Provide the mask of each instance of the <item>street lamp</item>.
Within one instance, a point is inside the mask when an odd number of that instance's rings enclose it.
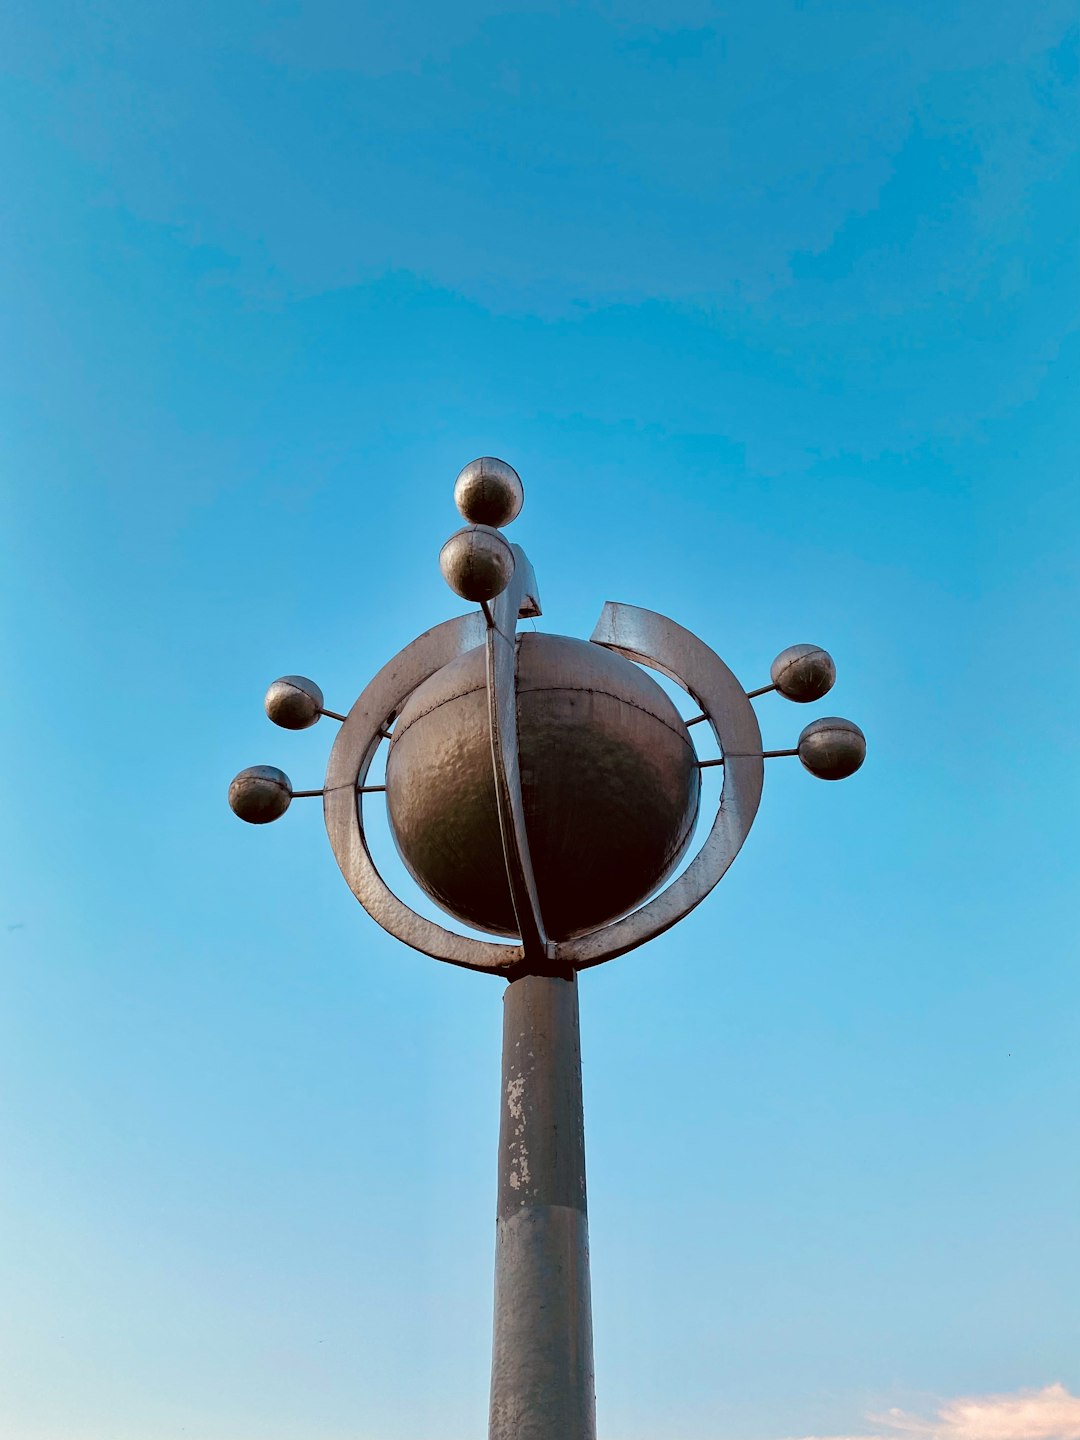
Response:
[[[422,634],[382,668],[344,716],[326,709],[320,687],[302,676],[287,676],[272,683],[264,704],[270,720],[287,729],[304,729],[326,715],[340,723],[321,791],[297,791],[275,766],[252,766],[232,780],[228,802],[239,817],[256,825],[280,818],[295,797],[321,795],[330,844],[350,889],[374,920],[405,943],[437,959],[505,979],[490,1440],[594,1440],[595,1425],[577,973],[639,946],[677,923],[716,886],[745,841],[760,801],[765,758],[796,755],[811,774],[834,781],[855,773],[865,757],[865,736],[850,720],[823,717],[806,726],[792,750],[764,751],[752,701],[771,690],[799,704],[822,699],[836,679],[832,658],[817,646],[795,645],[776,656],[768,685],[747,693],[716,653],[670,618],[608,601],[589,641],[517,630],[517,620],[542,614],[534,572],[524,552],[501,534],[523,506],[523,486],[512,466],[488,456],[465,466],[455,482],[455,501],[466,523],[444,545],[439,563],[450,588],[477,607]],[[459,922],[502,939],[484,940],[452,931],[416,913],[385,884],[372,858],[365,833],[364,797],[381,792],[400,857],[423,892]],[[663,889],[689,848],[698,819],[702,769],[723,766],[723,789],[707,838],[690,864]],[[689,692],[700,712],[686,721],[645,667],[661,672]],[[699,760],[690,732],[699,723],[711,727],[721,758]],[[366,784],[373,757],[388,742],[384,785]]]

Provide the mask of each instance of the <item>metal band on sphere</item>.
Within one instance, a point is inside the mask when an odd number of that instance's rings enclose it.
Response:
[[[523,509],[523,482],[507,462],[484,456],[463,467],[453,496],[466,525],[448,538],[438,561],[450,589],[479,608],[434,626],[387,663],[344,714],[325,709],[321,688],[301,675],[282,676],[267,691],[265,712],[281,728],[304,729],[326,716],[340,723],[321,790],[297,790],[277,767],[258,764],[239,773],[228,791],[236,815],[256,825],[279,818],[296,798],[322,796],[329,841],[347,884],[370,916],[402,942],[441,961],[502,976],[506,985],[496,1244],[495,1316],[489,1435],[492,1440],[595,1440],[595,1423],[577,973],[634,949],[677,923],[715,888],[747,838],[760,802],[766,758],[797,755],[808,772],[827,780],[845,779],[862,765],[867,743],[858,725],[832,716],[810,722],[790,749],[765,752],[752,701],[771,692],[803,705],[829,694],[837,673],[831,656],[817,645],[791,645],[773,660],[769,683],[747,691],[709,646],[669,618],[630,605],[607,602],[589,640],[518,630],[518,620],[541,616],[539,589],[526,553],[501,534]],[[391,834],[412,880],[450,919],[499,938],[484,940],[427,919],[388,887],[371,856],[364,804],[384,804]],[[702,768],[723,767],[722,795],[695,856],[678,874],[698,827]],[[697,712],[684,718],[649,670],[678,683]],[[700,758],[694,741],[702,724],[712,732],[720,758]],[[388,743],[385,785],[367,784],[373,758]]]
[[[541,912],[549,938],[557,940],[594,930],[637,906],[675,866],[691,840],[699,802],[700,774],[689,732],[669,697],[642,669],[613,652],[567,637],[528,633],[517,639],[515,679],[518,759],[525,826]],[[502,844],[491,744],[485,653],[480,646],[437,672],[411,695],[394,728],[387,761],[387,804],[395,842],[415,881],[452,916],[472,926],[501,935],[517,935],[518,928]]]

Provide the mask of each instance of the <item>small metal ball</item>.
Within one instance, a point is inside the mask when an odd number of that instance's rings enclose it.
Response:
[[[280,818],[289,807],[293,793],[291,782],[285,773],[276,767],[265,765],[256,765],[241,771],[230,784],[228,795],[229,805],[237,816],[248,823],[265,824]]]
[[[832,689],[836,676],[835,663],[827,651],[815,645],[801,644],[789,647],[780,653],[773,662],[770,671],[771,680],[780,694],[791,701],[806,703],[820,699]]]
[[[490,600],[506,589],[513,575],[515,562],[511,546],[497,530],[485,525],[470,525],[455,533],[442,547],[439,564],[444,578],[452,590],[464,599],[477,602]]]
[[[826,717],[815,720],[802,731],[798,743],[798,756],[804,767],[816,777],[826,780],[839,780],[854,774],[863,763],[866,753],[866,739],[860,728],[851,721],[837,717]]]
[[[470,523],[502,527],[512,522],[521,511],[524,497],[523,485],[517,473],[510,465],[493,457],[482,457],[471,462],[462,469],[455,482],[454,500],[463,518]]]
[[[267,715],[273,723],[290,730],[300,730],[309,727],[317,722],[324,705],[323,693],[318,685],[306,677],[291,675],[279,678],[272,683],[265,696],[264,707]]]

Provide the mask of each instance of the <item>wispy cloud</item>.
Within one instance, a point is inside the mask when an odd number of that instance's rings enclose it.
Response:
[[[803,1437],[799,1440],[895,1440],[901,1436],[918,1436],[928,1440],[1080,1440],[1080,1397],[1071,1395],[1062,1384],[1056,1383],[1039,1390],[1027,1389],[1007,1394],[961,1397],[943,1403],[931,1418],[894,1408],[883,1414],[869,1414],[866,1418],[874,1432],[857,1436]]]

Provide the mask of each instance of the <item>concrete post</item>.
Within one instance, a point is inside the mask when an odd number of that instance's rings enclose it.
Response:
[[[595,1440],[595,1411],[577,981],[528,975],[510,983],[505,991],[490,1440]]]

